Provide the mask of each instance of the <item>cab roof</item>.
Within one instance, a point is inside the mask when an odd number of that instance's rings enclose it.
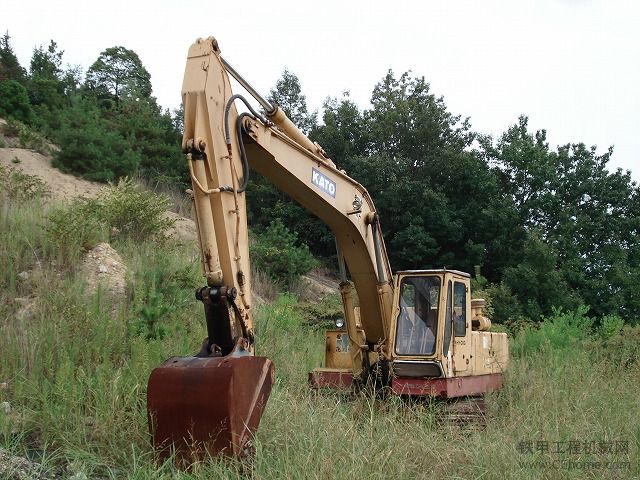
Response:
[[[468,278],[472,276],[468,273],[457,270],[443,268],[441,269],[415,270],[404,270],[395,273],[404,275],[406,274],[410,275],[414,275],[421,274],[419,275],[434,274],[439,274],[450,273]]]

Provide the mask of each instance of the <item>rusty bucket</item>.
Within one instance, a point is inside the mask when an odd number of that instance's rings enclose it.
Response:
[[[274,365],[268,358],[255,356],[227,357],[212,358],[188,357],[172,357],[152,372],[148,382],[147,405],[149,424],[154,446],[161,460],[167,459],[175,450],[177,465],[186,466],[209,455],[244,456],[251,448],[251,437],[257,429],[274,381]]]

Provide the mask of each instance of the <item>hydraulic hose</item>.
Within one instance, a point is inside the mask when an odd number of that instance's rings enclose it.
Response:
[[[226,103],[224,115],[225,139],[228,148],[230,151],[231,141],[231,137],[228,118],[231,106],[236,99],[240,99],[249,110],[251,114],[244,112],[238,116],[236,124],[236,133],[239,146],[243,170],[243,179],[237,193],[241,193],[245,191],[249,180],[249,166],[242,138],[242,132],[243,128],[242,121],[245,117],[258,118],[263,124],[267,124],[267,120],[253,109],[253,108],[243,96],[239,94],[233,94]]]

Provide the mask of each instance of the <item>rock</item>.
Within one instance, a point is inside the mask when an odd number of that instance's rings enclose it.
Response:
[[[90,295],[97,291],[98,285],[102,286],[113,300],[121,299],[125,297],[126,277],[127,269],[122,259],[117,252],[107,243],[102,243],[97,245],[85,255],[82,269],[85,273],[87,282],[87,290]]]
[[[11,407],[10,403],[5,401],[6,402],[0,402],[0,411],[4,412],[5,415],[7,415],[11,413]]]
[[[184,242],[195,242],[197,238],[197,229],[194,221],[190,219],[182,217],[173,212],[168,211],[164,213],[164,218],[175,220],[174,224],[168,231],[169,236]]]
[[[39,464],[22,457],[12,455],[6,450],[0,447],[0,478],[11,480],[45,480],[55,478],[41,473],[43,467]]]
[[[19,279],[24,281],[28,280],[30,275],[29,272],[25,271],[24,271],[22,272],[21,272],[17,275]]]
[[[339,283],[336,281],[325,276],[314,273],[309,273],[311,274],[301,276],[295,290],[301,300],[315,302],[319,301],[328,295],[339,292]]]

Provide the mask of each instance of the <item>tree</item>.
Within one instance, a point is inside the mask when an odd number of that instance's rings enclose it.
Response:
[[[630,321],[640,315],[639,305],[633,292],[640,288],[640,274],[637,254],[640,249],[640,241],[637,234],[640,223],[640,211],[638,207],[638,187],[631,179],[629,172],[608,172],[607,165],[613,152],[611,148],[603,154],[598,154],[595,147],[588,148],[582,143],[569,144],[558,147],[555,152],[548,147],[545,130],[529,133],[527,117],[522,116],[494,145],[486,139],[482,141],[486,159],[492,164],[505,192],[511,197],[518,211],[522,223],[530,233],[535,230],[546,247],[555,253],[555,267],[568,287],[567,295],[583,298],[597,316],[616,312]],[[550,271],[548,262],[529,262],[539,272]],[[515,288],[510,281],[512,289],[523,300],[527,300],[524,290]],[[549,304],[538,302],[545,314],[549,313]],[[551,303],[559,303],[561,299],[556,299]],[[542,277],[551,278],[546,272]]]
[[[252,260],[258,268],[265,272],[273,279],[283,284],[288,283],[307,272],[316,266],[316,262],[306,245],[297,245],[297,234],[288,230],[278,218],[271,221],[269,226],[261,233],[256,236],[256,240],[251,249]]]
[[[136,172],[141,161],[140,154],[132,148],[132,143],[123,137],[102,118],[100,109],[92,103],[90,99],[78,99],[73,106],[63,111],[61,117],[61,128],[57,131],[54,139],[60,147],[60,151],[56,152],[54,156],[54,165],[64,171],[73,172],[91,180],[100,181],[112,181],[124,176],[131,175]]]
[[[327,98],[323,104],[323,124],[317,127],[312,131],[311,136],[322,145],[329,157],[333,159],[339,167],[350,171],[350,159],[365,155],[367,150],[368,137],[363,114],[355,103],[350,100],[348,92],[344,92],[342,97],[339,101],[335,98]]]
[[[0,39],[0,81],[7,80],[14,80],[24,85],[26,78],[26,73],[23,67],[21,67],[17,58],[11,46],[9,33],[7,31]]]
[[[152,91],[150,75],[143,65],[137,54],[133,51],[121,46],[105,49],[87,71],[86,80],[86,86],[100,97],[113,99],[118,104],[125,98],[135,99],[140,98],[150,98]]]
[[[499,183],[484,161],[472,148],[475,135],[471,130],[469,121],[449,112],[443,99],[432,94],[423,77],[411,78],[408,72],[397,78],[390,70],[373,90],[370,109],[364,112],[364,125],[360,128],[368,133],[367,156],[360,156],[350,162],[350,174],[368,188],[377,205],[393,268],[450,267],[469,271],[481,264],[486,275],[492,282],[500,279],[501,271],[514,256],[511,245],[522,242],[523,232],[517,225],[518,218],[510,200],[501,195]]]
[[[0,82],[0,115],[12,117],[23,122],[30,123],[32,119],[33,114],[31,106],[29,102],[27,91],[24,86],[14,80],[5,80]]]
[[[140,155],[139,173],[154,181],[160,181],[174,185],[178,183],[191,184],[181,148],[182,135],[174,123],[174,119],[169,111],[162,111],[153,98],[146,100],[136,101],[128,99],[122,102],[117,115],[111,122],[112,128],[120,133],[120,135],[130,143],[132,149]]]
[[[415,161],[415,167],[429,165],[433,160],[449,150],[454,154],[471,145],[475,137],[471,131],[468,119],[461,121],[461,116],[455,116],[448,111],[442,97],[437,97],[430,92],[430,86],[423,77],[411,78],[408,71],[396,79],[391,69],[374,88],[371,99],[372,109],[366,112],[367,127],[371,133],[370,153],[384,154],[394,159],[402,157]]]
[[[307,135],[317,123],[317,113],[308,113],[306,101],[306,96],[302,94],[301,85],[297,76],[293,73],[285,69],[282,76],[271,90],[267,99],[281,108],[284,112],[295,125]]]
[[[42,46],[34,49],[30,64],[30,75],[32,79],[39,78],[53,80],[60,80],[62,72],[61,64],[64,51],[58,49],[58,47],[55,41],[51,40],[49,45],[45,51]]]
[[[55,42],[52,39],[46,51],[42,46],[34,49],[30,64],[30,77],[28,85],[29,97],[32,105],[41,107],[38,113],[39,116],[46,117],[49,121],[53,120],[49,116],[50,111],[58,109],[65,105],[65,84],[63,80],[62,59],[64,52],[60,50]]]

